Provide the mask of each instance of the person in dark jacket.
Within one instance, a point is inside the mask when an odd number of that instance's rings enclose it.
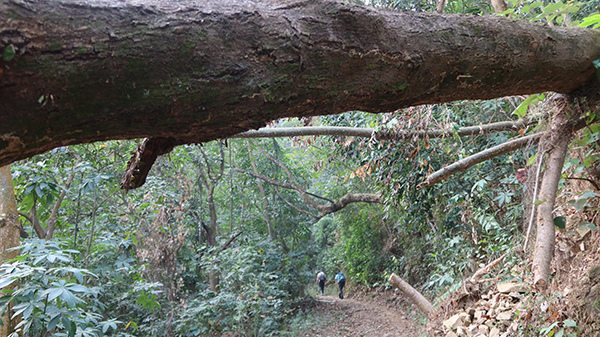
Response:
[[[320,291],[320,294],[323,295],[324,293],[324,288],[326,280],[326,276],[324,272],[323,271],[319,271],[317,275],[316,283],[318,283]]]

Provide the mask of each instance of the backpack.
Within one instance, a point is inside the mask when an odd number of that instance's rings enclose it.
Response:
[[[338,275],[338,282],[343,281],[345,281],[345,277],[343,273],[341,271]]]
[[[323,273],[321,273],[319,277],[320,282],[321,281],[325,281],[326,277],[327,276]]]

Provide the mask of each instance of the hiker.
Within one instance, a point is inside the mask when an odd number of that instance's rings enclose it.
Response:
[[[339,288],[339,298],[342,299],[343,299],[343,288],[345,285],[345,277],[341,270],[340,270],[338,274],[335,277],[337,283]]]
[[[319,271],[317,275],[316,283],[318,283],[320,290],[320,294],[323,295],[324,293],[324,288],[326,279],[326,275],[323,271]]]

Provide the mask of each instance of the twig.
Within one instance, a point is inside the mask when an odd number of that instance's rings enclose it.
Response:
[[[532,209],[529,223],[525,241],[523,247],[523,251],[525,252],[527,248],[527,244],[529,240],[533,224],[536,207],[537,195],[539,183],[539,178],[543,161],[545,156],[546,152],[543,152],[540,159],[536,173],[536,178],[534,188],[534,192],[532,198]]]
[[[579,180],[586,181],[593,185],[593,186],[596,190],[600,190],[600,188],[596,182],[591,179],[587,178],[577,177],[566,177],[566,179],[573,180]]]

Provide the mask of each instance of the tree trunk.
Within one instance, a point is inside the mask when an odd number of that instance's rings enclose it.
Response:
[[[199,1],[69,0],[39,0],[34,3],[10,0],[0,2],[0,80],[0,165],[33,156],[58,146],[114,139],[153,137],[172,138],[175,144],[206,141],[229,136],[253,128],[280,117],[339,113],[351,110],[385,112],[415,105],[469,99],[487,99],[509,95],[538,93],[543,91],[570,92],[594,79],[595,70],[591,62],[600,57],[600,32],[596,30],[550,27],[493,16],[440,15],[400,11],[386,11],[326,0],[280,2],[276,1],[208,0]]]
[[[274,242],[277,238],[277,236],[275,232],[272,227],[272,224],[268,202],[261,179],[257,179],[257,184],[260,192],[263,209],[263,216],[267,225],[269,236]],[[259,173],[257,167],[255,163],[253,154],[252,153],[252,149],[249,141],[246,141],[246,146],[247,146],[250,163],[254,173],[258,175]]]
[[[555,243],[555,230],[553,210],[558,188],[567,151],[576,127],[571,119],[574,114],[570,107],[571,101],[566,97],[562,97],[553,101],[556,111],[552,120],[551,130],[547,133],[549,137],[544,137],[541,141],[542,147],[538,153],[543,154],[548,152],[546,167],[537,199],[541,202],[538,207],[538,214],[537,231],[532,268],[534,276],[534,284],[536,288],[543,291],[547,289]]]
[[[16,258],[19,254],[19,250],[10,250],[20,245],[20,226],[18,220],[18,215],[10,166],[0,167],[0,250],[1,254],[0,259],[0,263],[5,263],[7,260]],[[0,336],[7,336],[14,332],[14,328],[19,322],[18,318],[11,320],[10,318],[13,313],[12,309],[12,305],[9,304],[7,312],[2,316],[2,325],[0,325]],[[2,290],[13,290],[17,285],[13,284]]]

